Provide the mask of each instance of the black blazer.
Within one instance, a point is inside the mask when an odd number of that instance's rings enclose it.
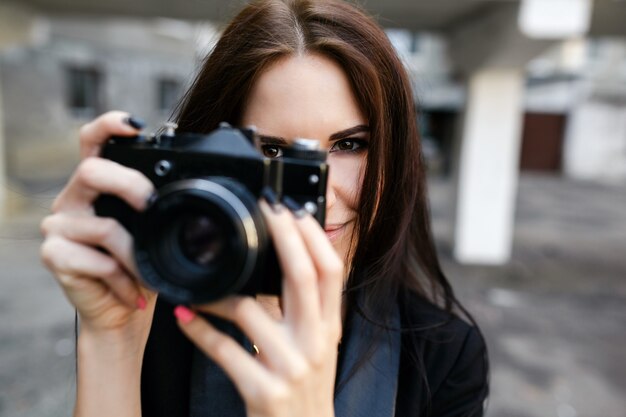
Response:
[[[485,342],[479,329],[416,296],[409,296],[401,304],[401,316],[403,327],[415,329],[404,331],[402,338],[402,347],[396,409],[396,417],[477,417],[483,415],[483,405],[488,394],[488,360]]]
[[[483,403],[488,393],[487,382],[488,365],[485,344],[479,330],[456,317],[448,314],[417,296],[409,296],[400,305],[401,322],[404,328],[412,330],[403,330],[396,410],[396,417],[482,417]],[[154,320],[144,358],[142,373],[142,405],[143,417],[187,417],[189,413],[190,372],[192,345],[179,331],[172,314],[173,305],[158,299]]]

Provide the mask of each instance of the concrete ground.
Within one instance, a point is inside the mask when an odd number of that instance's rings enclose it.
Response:
[[[462,300],[480,324],[487,338],[492,363],[491,394],[486,417],[626,417],[626,225],[626,185],[611,186],[542,176],[523,175],[520,181],[512,262],[505,266],[494,267],[459,265],[451,259],[451,188],[448,182],[437,180],[431,183],[434,226],[445,269]],[[38,192],[26,212],[0,225],[0,355],[0,417],[53,417],[70,415],[74,392],[73,341],[74,314],[50,275],[40,266],[38,220],[46,214],[50,193]]]
[[[462,299],[480,324],[487,338],[492,365],[491,392],[487,417],[626,417],[626,185],[611,186],[546,177],[524,175],[520,180],[512,261],[504,267],[465,266],[455,263],[449,255],[452,230],[446,216],[449,211],[449,185],[433,184],[432,195],[435,230],[442,248],[445,269]]]

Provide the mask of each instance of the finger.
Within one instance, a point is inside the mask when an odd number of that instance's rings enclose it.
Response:
[[[273,385],[279,382],[268,370],[238,343],[233,339],[218,330],[209,323],[185,307],[179,306],[174,311],[179,326],[184,334],[202,351],[221,367],[231,380],[247,403],[259,397],[259,391],[264,387]]]
[[[341,309],[342,291],[344,279],[344,263],[336,252],[328,238],[318,222],[311,215],[306,215],[295,222],[298,229],[301,235],[317,271],[322,320],[336,324],[341,322]]]
[[[282,205],[277,213],[262,199],[259,205],[264,216],[275,247],[283,275],[283,304],[285,319],[293,324],[297,324],[296,328],[301,330],[301,335],[314,334],[316,328],[319,324],[320,314],[319,296],[317,282],[316,270],[298,229],[295,224],[294,216]]]
[[[280,323],[273,319],[256,300],[250,297],[235,297],[226,298],[214,303],[198,306],[194,306],[200,311],[206,312],[236,324],[258,348],[261,358],[269,367],[283,375],[291,376],[295,378],[303,373],[306,365],[302,356],[296,353],[293,346]]]
[[[102,146],[110,136],[116,135],[125,136],[137,135],[140,129],[146,125],[139,119],[135,118],[129,119],[131,117],[128,113],[119,111],[111,111],[102,115],[90,122],[82,126],[79,133],[80,143],[80,155],[82,159],[99,155]]]
[[[148,198],[153,193],[154,187],[150,180],[137,170],[129,168],[112,161],[96,157],[91,157],[84,160],[79,166],[67,185],[53,203],[53,212],[66,211],[91,211],[93,202],[101,193],[112,194],[124,200],[136,210],[143,210],[147,203]]]
[[[52,270],[57,278],[65,277],[68,281],[59,280],[61,285],[76,284],[71,277],[89,277],[93,279],[98,279],[107,286],[116,297],[123,303],[134,309],[138,307],[142,296],[136,281],[127,274],[113,258],[94,249],[58,236],[53,235],[45,240],[41,249],[41,257],[48,268]]]
[[[120,225],[117,221],[111,218],[106,218],[83,214],[71,215],[61,212],[47,217],[42,221],[41,229],[44,236],[59,235],[69,240],[84,244],[102,247],[114,258],[122,264],[125,270],[138,277],[138,274],[132,253],[133,239],[126,229]]]

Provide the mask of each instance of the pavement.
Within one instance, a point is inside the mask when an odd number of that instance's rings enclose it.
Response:
[[[475,316],[486,336],[492,365],[490,398],[486,415],[492,417],[626,417],[626,184],[609,186],[591,182],[575,181],[552,177],[523,175],[519,185],[512,259],[508,265],[497,267],[459,265],[451,259],[450,185],[446,183],[435,184],[431,187],[434,227],[443,255],[444,269],[452,281],[461,299]]]
[[[524,174],[520,179],[512,260],[505,266],[458,265],[451,256],[452,239],[453,187],[447,180],[432,180],[430,186],[434,229],[444,268],[462,301],[478,321],[487,339],[491,361],[491,393],[485,417],[626,417],[626,184],[610,185],[545,176]],[[0,417],[57,417],[71,415],[74,393],[74,314],[53,279],[39,262],[39,219],[46,215],[53,191],[40,190],[31,194],[29,206],[21,213],[0,224],[0,343]]]

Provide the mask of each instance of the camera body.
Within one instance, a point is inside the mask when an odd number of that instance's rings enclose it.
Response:
[[[320,224],[324,224],[328,170],[325,152],[319,150],[317,141],[302,139],[284,149],[281,158],[268,158],[262,155],[255,145],[257,139],[253,129],[237,129],[223,122],[219,128],[207,134],[176,134],[171,126],[162,134],[130,137],[111,137],[103,147],[100,156],[140,171],[153,182],[157,193],[142,213],[137,212],[119,198],[104,194],[95,201],[96,215],[116,218],[134,237],[134,256],[142,281],[172,303],[193,304],[209,302],[231,294],[281,294],[281,272],[272,241],[258,206],[258,200],[267,186],[279,198],[289,196],[315,217]]]

